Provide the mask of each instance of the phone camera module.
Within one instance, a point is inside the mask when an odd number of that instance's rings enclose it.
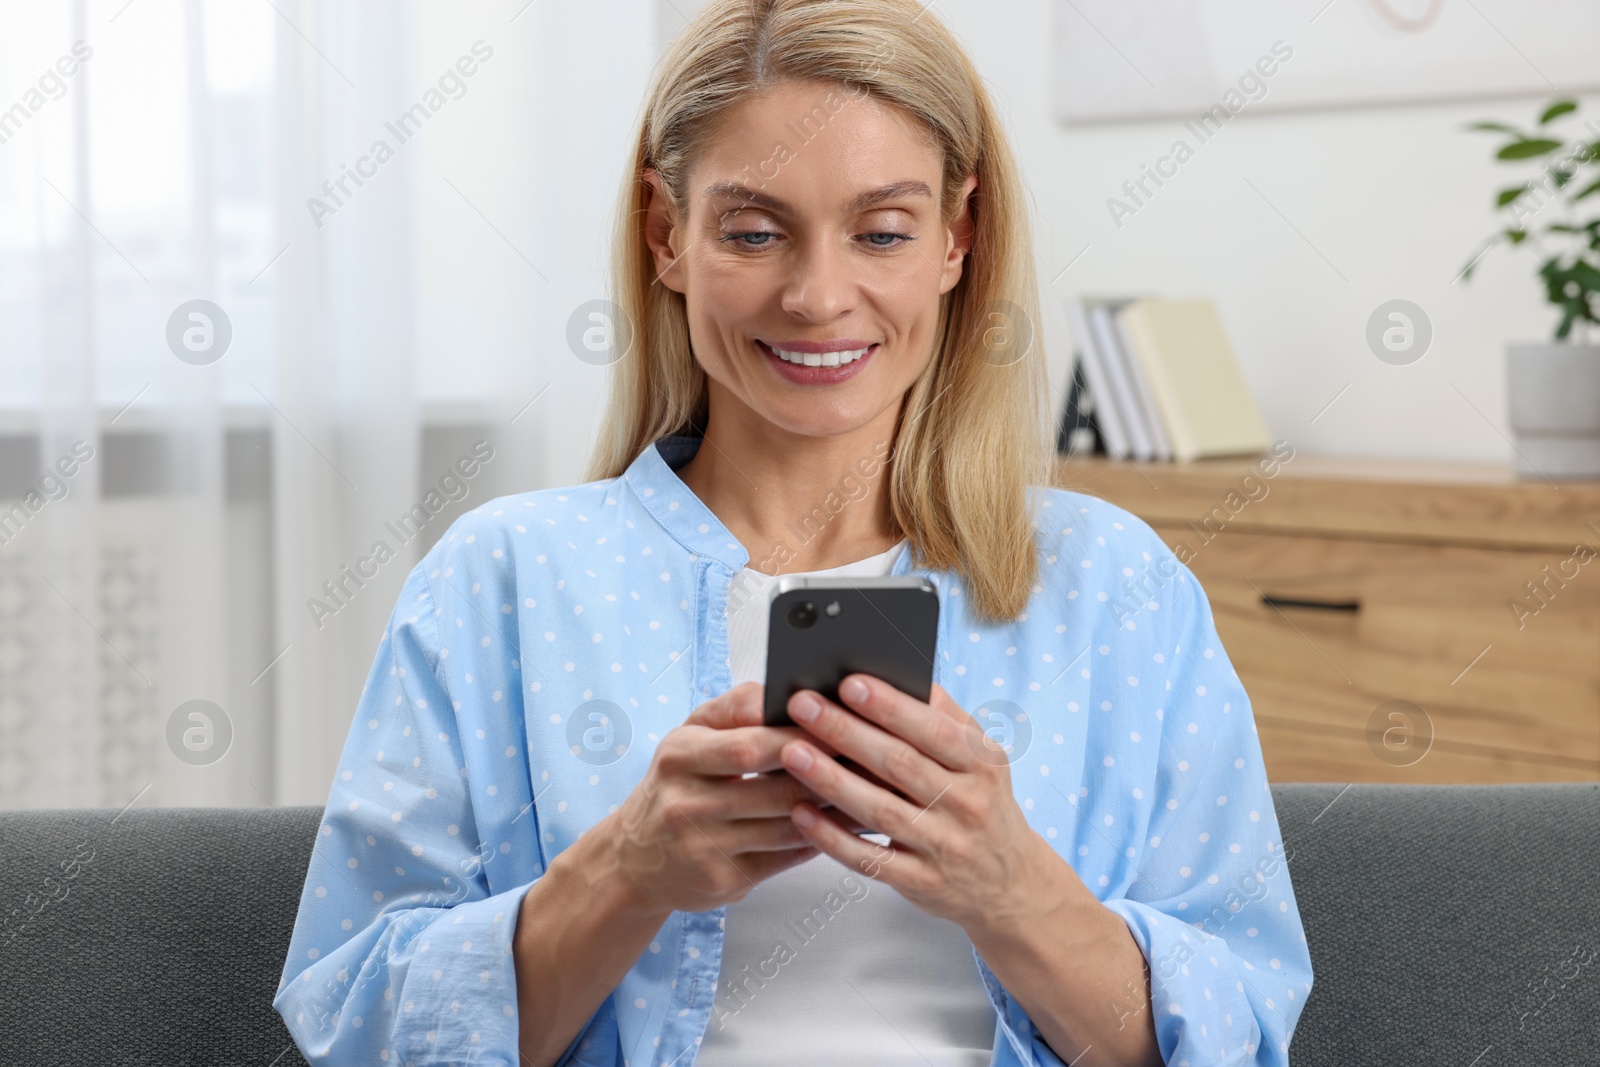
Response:
[[[815,604],[809,601],[801,601],[792,606],[788,614],[788,621],[792,627],[801,629],[811,627],[817,620],[817,610]]]

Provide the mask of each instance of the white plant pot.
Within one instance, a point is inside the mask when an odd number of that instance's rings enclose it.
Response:
[[[1535,478],[1600,479],[1600,345],[1555,343],[1509,345],[1507,355],[1509,417],[1515,445],[1514,467],[1519,476]]]

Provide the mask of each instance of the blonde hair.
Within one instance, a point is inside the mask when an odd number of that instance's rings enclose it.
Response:
[[[632,334],[628,351],[613,366],[607,409],[586,477],[592,480],[614,478],[660,436],[703,432],[709,411],[706,376],[692,354],[683,295],[659,283],[644,235],[648,198],[645,169],[655,169],[680,220],[688,217],[687,175],[719,115],[742,99],[785,80],[822,80],[896,107],[918,120],[944,155],[941,203],[947,225],[959,217],[961,184],[975,173],[973,244],[959,283],[941,298],[935,350],[924,375],[909,389],[898,420],[889,467],[890,514],[911,545],[913,566],[962,575],[969,613],[988,623],[1015,620],[1031,597],[1038,566],[1029,485],[1048,485],[1052,471],[1047,382],[1029,225],[1021,183],[998,115],[969,59],[949,31],[916,0],[709,0],[668,48],[652,80],[623,185],[614,235],[612,298]]]

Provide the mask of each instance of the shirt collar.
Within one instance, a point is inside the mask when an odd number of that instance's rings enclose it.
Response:
[[[676,472],[696,454],[704,437],[670,434],[646,446],[627,468],[624,477],[647,510],[673,537],[694,553],[710,557],[737,571],[746,566],[749,559],[748,551],[680,478]]]
[[[663,528],[692,552],[715,559],[737,572],[748,566],[749,552],[714,514],[678,476],[677,471],[695,455],[704,439],[700,436],[668,435],[646,446],[628,467],[623,476],[643,505]],[[911,550],[908,542],[896,558],[890,574],[898,576],[911,573]]]

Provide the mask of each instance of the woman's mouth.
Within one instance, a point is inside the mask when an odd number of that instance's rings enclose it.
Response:
[[[798,384],[817,385],[835,384],[844,381],[858,373],[879,347],[876,342],[857,348],[820,352],[803,352],[784,347],[781,341],[776,347],[758,339],[756,344],[776,371],[787,380]]]

